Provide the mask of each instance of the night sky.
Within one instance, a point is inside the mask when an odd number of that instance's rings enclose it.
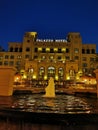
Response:
[[[98,44],[98,0],[34,0],[0,0],[0,45],[7,50],[8,44],[8,42],[22,42],[24,33],[28,31],[37,31],[38,33],[38,38],[42,38],[47,39],[45,38],[54,39],[58,39],[58,38],[62,39],[66,38],[67,34],[70,32],[80,32],[80,33],[82,37],[82,42],[85,43],[93,43]],[[98,53],[98,48],[97,51]]]

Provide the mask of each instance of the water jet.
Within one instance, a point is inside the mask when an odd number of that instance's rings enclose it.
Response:
[[[55,97],[55,86],[53,77],[50,77],[48,84],[48,85],[45,89],[45,95],[42,97],[47,97],[51,98]]]

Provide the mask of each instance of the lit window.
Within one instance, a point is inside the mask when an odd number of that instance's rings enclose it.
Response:
[[[50,52],[50,48],[46,48],[46,52]]]
[[[58,50],[58,48],[54,48],[54,52],[57,52]]]
[[[53,56],[48,57],[51,59],[53,59]]]
[[[21,59],[22,57],[23,56],[19,55],[18,54],[17,59]]]
[[[77,48],[75,48],[74,51],[75,53],[79,53],[79,49]]]
[[[43,60],[47,57],[44,56],[42,56],[42,60]]]
[[[38,51],[41,52],[42,50],[42,48],[38,48]]]
[[[62,52],[65,52],[66,50],[66,48],[62,48]]]

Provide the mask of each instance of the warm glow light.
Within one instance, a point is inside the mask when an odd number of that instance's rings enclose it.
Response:
[[[50,48],[46,48],[46,51],[49,52],[50,50]]]
[[[44,80],[47,80],[47,76],[44,76]]]
[[[31,35],[35,37],[37,33],[38,32],[30,32],[30,36]]]
[[[54,51],[57,52],[58,50],[58,48],[54,48]]]
[[[38,51],[42,51],[42,48],[38,48]]]
[[[20,80],[20,77],[16,76],[15,75],[14,81],[17,82]]]
[[[70,76],[67,76],[67,80],[71,79],[70,78]]]
[[[58,80],[58,76],[56,74],[55,79]]]
[[[33,75],[33,79],[36,79],[36,75]]]
[[[24,79],[28,78],[27,77],[24,73],[23,78]]]
[[[67,50],[64,48],[62,48],[62,52],[65,52]]]
[[[80,79],[79,76],[76,76],[76,80],[79,80]]]

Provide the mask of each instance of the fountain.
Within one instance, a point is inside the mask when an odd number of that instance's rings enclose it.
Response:
[[[44,96],[42,97],[49,97],[50,98],[55,97],[55,88],[54,81],[53,77],[50,77],[48,85],[45,89],[45,93],[46,92]]]

